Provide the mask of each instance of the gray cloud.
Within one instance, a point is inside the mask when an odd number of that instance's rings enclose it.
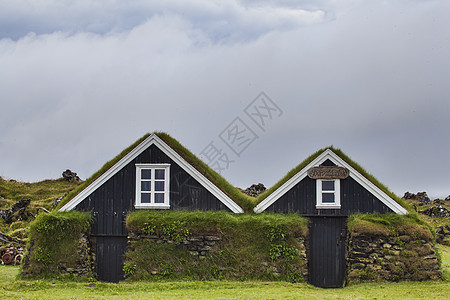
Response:
[[[249,38],[255,38],[271,30],[285,30],[322,21],[325,13],[319,9],[303,9],[292,5],[286,6],[275,5],[275,3],[247,3],[232,1],[221,2],[189,1],[146,2],[140,1],[125,3],[118,1],[101,2],[87,1],[38,1],[29,2],[9,1],[0,1],[5,2],[0,13],[0,38],[4,37],[17,39],[31,32],[42,34],[63,31],[73,33],[84,31],[100,34],[128,31],[156,16],[177,15],[190,21],[193,27],[203,30],[212,40],[245,40]]]
[[[0,175],[30,181],[58,177],[65,168],[71,168],[85,178],[147,131],[165,130],[197,154],[238,115],[251,124],[242,111],[261,91],[265,91],[283,110],[284,114],[269,124],[266,132],[255,130],[260,136],[223,175],[234,184],[244,187],[258,181],[271,185],[310,154],[322,147],[332,144],[340,148],[398,194],[409,191],[427,190],[431,195],[444,196],[448,191],[450,161],[449,154],[450,108],[448,80],[450,73],[448,4],[444,1],[416,2],[395,1],[387,3],[331,2],[309,3],[231,2],[225,6],[209,3],[173,1],[168,4],[120,4],[95,8],[91,2],[60,4],[59,8],[38,6],[34,18],[26,18],[33,10],[8,4],[1,13],[0,68]]]

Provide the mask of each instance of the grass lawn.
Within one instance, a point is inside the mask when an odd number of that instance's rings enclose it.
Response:
[[[450,247],[440,246],[443,263],[445,281],[410,282],[388,283],[366,283],[349,286],[341,289],[320,289],[304,283],[294,284],[283,282],[264,282],[198,281],[184,282],[180,281],[170,282],[124,282],[116,284],[83,281],[85,282],[62,280],[27,280],[15,279],[20,268],[0,265],[0,298],[23,299],[135,299],[274,299],[297,299],[301,298],[314,299],[450,299]]]

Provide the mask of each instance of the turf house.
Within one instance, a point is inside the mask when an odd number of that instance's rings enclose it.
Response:
[[[295,282],[307,281],[319,287],[341,287],[345,284],[367,280],[422,280],[439,278],[439,265],[433,246],[433,237],[428,228],[406,209],[407,205],[341,151],[332,147],[319,150],[292,170],[276,184],[255,198],[246,195],[229,183],[168,134],[156,132],[144,136],[109,162],[64,198],[55,213],[39,216],[31,229],[31,243],[25,269],[31,274],[43,270],[52,271],[86,269],[86,274],[102,281],[117,282],[126,278],[142,280],[177,279],[236,279],[285,280]],[[60,247],[51,253],[67,251],[66,257],[54,259],[46,245],[38,239],[54,241]],[[72,246],[64,246],[62,235],[74,236]]]
[[[265,211],[281,213],[295,212],[310,219],[309,229],[310,242],[309,260],[309,282],[317,286],[328,287],[338,287],[343,285],[346,273],[347,221],[348,216],[353,213],[387,213],[406,214],[407,210],[344,160],[332,149],[327,149],[302,168],[271,193],[268,197],[261,201],[253,210],[258,213]]]

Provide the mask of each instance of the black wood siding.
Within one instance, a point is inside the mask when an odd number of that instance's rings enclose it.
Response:
[[[310,252],[308,265],[309,267],[309,282],[314,285],[320,287],[342,287],[344,283],[346,268],[345,254],[346,252],[346,217],[311,217],[309,229],[310,239]]]
[[[97,269],[98,279],[101,281],[114,282],[118,282],[124,278],[123,266],[124,256],[125,251],[127,246],[128,237],[108,236],[96,237],[97,249],[97,261]]]
[[[349,177],[340,181],[341,209],[316,209],[316,180],[306,177],[297,184],[265,210],[267,211],[285,213],[295,212],[307,216],[319,215],[326,216],[347,216],[352,213],[358,212],[365,213],[387,213],[392,211],[388,207],[353,179]]]
[[[134,209],[135,197],[136,163],[170,163],[170,209],[177,210],[222,210],[231,211],[206,189],[172,160],[155,145],[152,145],[118,172],[111,178],[79,204],[75,209],[83,211],[92,211],[94,216],[95,221],[91,230],[91,235],[105,235],[126,236],[128,233],[125,227],[125,219],[128,212]]]

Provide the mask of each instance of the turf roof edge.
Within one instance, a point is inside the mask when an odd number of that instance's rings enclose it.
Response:
[[[281,179],[271,187],[259,195],[255,200],[255,205],[257,205],[274,192],[291,178],[299,172],[320,155],[328,149],[332,151],[363,176],[387,195],[394,200],[404,208],[410,213],[414,212],[413,208],[407,202],[396,195],[392,192],[383,184],[367,171],[357,163],[351,159],[340,149],[333,146],[329,146],[321,149],[317,151],[308,157],[302,162],[298,165],[292,169]]]
[[[185,160],[229,197],[245,211],[251,211],[254,205],[250,197],[244,194],[238,190],[227,181],[219,174],[213,170],[205,163],[198,158],[193,153],[183,146],[175,139],[165,132],[155,132],[146,134],[124,150],[118,155],[111,160],[107,162],[97,171],[76,188],[63,198],[56,208],[57,211],[106,172],[147,138],[154,133],[156,135],[162,140]]]
[[[147,138],[152,134],[147,133],[125,149],[112,159],[106,162],[99,170],[94,173],[89,177],[82,183],[77,187],[66,195],[60,202],[56,207],[55,210],[59,210],[61,208],[82,191],[118,162]]]

